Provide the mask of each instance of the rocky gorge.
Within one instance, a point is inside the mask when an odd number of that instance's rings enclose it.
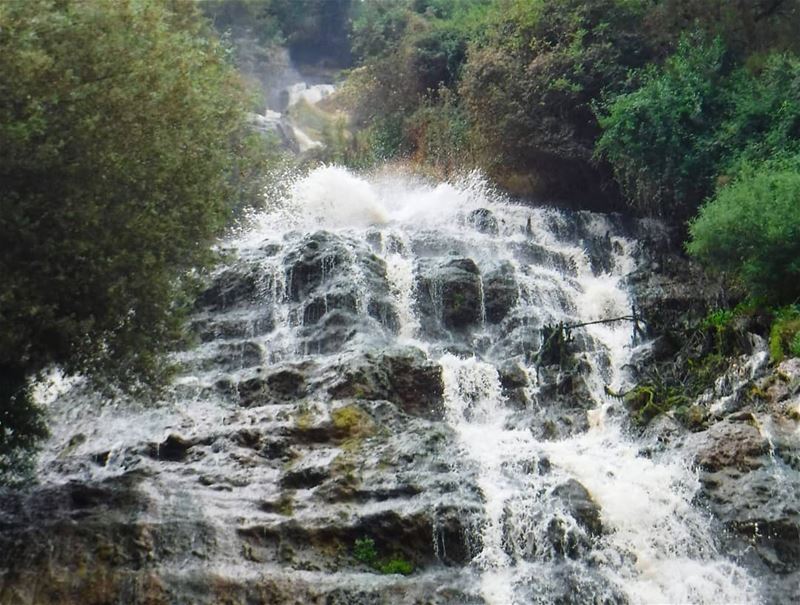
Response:
[[[57,381],[42,395],[53,430],[39,461],[39,485],[0,493],[0,602],[10,604],[364,604],[786,603],[800,600],[800,365],[796,358],[771,367],[764,340],[744,329],[749,344],[689,406],[699,421],[687,423],[670,410],[643,424],[634,422],[630,393],[647,373],[672,361],[682,348],[680,326],[706,314],[719,290],[688,263],[657,221],[521,205],[495,192],[477,174],[439,185],[386,174],[365,178],[328,166],[296,180],[285,199],[221,246],[226,258],[194,305],[192,345],[174,355],[180,374],[159,404],[101,396],[79,380]]]

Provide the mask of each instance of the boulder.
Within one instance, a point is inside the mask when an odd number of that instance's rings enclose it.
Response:
[[[505,261],[496,268],[483,275],[483,292],[486,321],[490,323],[500,323],[516,305],[519,297],[519,288],[515,278],[515,271],[510,262]]]
[[[291,300],[298,302],[307,299],[309,295],[326,282],[334,277],[338,272],[351,266],[351,257],[347,248],[341,238],[333,234],[323,231],[311,234],[303,239],[286,254],[284,261],[287,274],[287,291]]]
[[[186,459],[189,451],[195,444],[190,440],[176,434],[170,434],[163,442],[155,444],[150,444],[148,448],[148,454],[153,458],[160,460],[179,462]]]
[[[482,289],[479,269],[472,259],[463,257],[456,257],[448,259],[420,262],[417,268],[417,307],[419,312],[428,323],[433,322],[448,330],[455,331],[462,331],[480,324],[482,312]]]
[[[563,502],[566,509],[579,525],[585,529],[590,536],[599,536],[604,532],[600,516],[600,508],[589,492],[581,483],[574,479],[569,479],[568,481],[558,486],[553,490],[552,494]]]
[[[701,444],[696,453],[695,461],[698,466],[707,471],[717,471],[723,468],[731,467],[744,471],[759,467],[763,464],[758,458],[769,451],[769,443],[762,435],[756,425],[755,418],[750,414],[745,414],[736,421],[727,420],[715,424],[707,431],[703,435]]]
[[[215,276],[210,286],[200,294],[196,302],[196,308],[201,309],[206,309],[210,311],[218,311],[225,310],[256,301],[258,292],[258,274],[252,267],[233,266],[222,271]]]
[[[259,368],[259,375],[240,381],[237,387],[240,405],[244,407],[250,407],[287,401],[291,401],[302,398],[307,392],[306,378],[302,370],[298,368],[283,368],[268,374],[262,374]]]
[[[357,299],[355,294],[350,291],[342,292],[331,292],[312,299],[306,304],[303,313],[303,325],[312,325],[318,323],[321,318],[329,312],[335,310],[340,310],[354,314],[357,312]]]
[[[386,400],[395,404],[408,414],[434,419],[441,419],[443,415],[442,403],[443,397],[443,387],[441,375],[441,367],[429,361],[421,351],[410,347],[385,351],[377,354],[367,354],[340,369],[341,376],[329,390],[330,395],[336,398],[355,398],[369,400]]]
[[[471,211],[467,217],[467,223],[473,227],[478,232],[495,235],[499,232],[497,220],[491,211],[485,208],[478,208],[478,209]]]

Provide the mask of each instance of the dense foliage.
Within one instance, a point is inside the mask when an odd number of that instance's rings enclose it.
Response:
[[[80,372],[101,381],[108,379],[128,387],[157,384],[165,372],[159,356],[179,336],[181,291],[187,270],[209,260],[209,242],[225,221],[245,164],[244,96],[235,73],[226,61],[223,49],[198,17],[193,2],[152,0],[29,0],[0,3],[0,250],[0,373],[4,392],[1,446],[15,448],[21,435],[41,432],[26,425],[19,408],[26,405],[25,381],[50,364],[58,364],[68,373]]]
[[[726,175],[747,148],[755,151],[754,136],[774,149],[795,136],[782,103],[794,100],[791,52],[796,52],[800,10],[797,0],[553,0],[392,0],[352,5],[352,48],[360,66],[348,77],[356,129],[381,151],[373,157],[402,156],[433,165],[478,164],[511,189],[565,198],[592,192],[610,209],[616,196],[615,179],[632,205],[643,212],[685,219],[714,189],[717,177]],[[764,148],[754,155],[766,160]]]
[[[777,302],[795,300],[800,296],[800,163],[796,160],[791,162],[770,162],[743,169],[742,174],[731,184],[721,189],[713,199],[702,207],[698,216],[690,225],[691,241],[688,248],[691,253],[714,267],[732,272],[740,278],[754,295]]]
[[[662,68],[652,67],[645,72],[641,86],[634,91],[614,98],[607,113],[600,121],[604,131],[596,151],[611,162],[617,179],[629,200],[644,211],[670,217],[676,210],[693,209],[707,194],[717,173],[722,143],[717,134],[731,101],[726,85],[729,68],[726,64],[724,48],[720,40],[708,45],[701,39],[686,38]]]
[[[350,98],[353,119],[363,141],[353,159],[357,163],[383,160],[391,157],[416,155],[419,160],[453,166],[468,163],[465,116],[454,93],[466,58],[468,43],[480,36],[488,4],[481,0],[392,0],[385,2],[369,2],[359,5],[354,13],[352,38],[353,50],[361,65],[349,75],[346,91]]]
[[[494,173],[515,172],[530,175],[535,191],[563,196],[573,196],[604,179],[592,161],[595,141],[601,131],[591,107],[603,94],[625,89],[628,70],[642,66],[653,54],[641,23],[644,12],[637,3],[622,3],[615,0],[563,0],[557,3],[535,2],[496,3],[486,40],[475,44],[470,54],[460,89],[484,154],[482,163]]]
[[[708,42],[701,37],[685,37],[662,68],[651,67],[644,73],[642,86],[632,92],[614,97],[600,121],[604,129],[596,151],[612,163],[617,178],[631,203],[647,213],[682,218],[691,216],[703,200],[713,192],[720,177],[722,185],[747,161],[760,161],[797,152],[800,141],[800,65],[796,57],[784,54],[768,54],[757,73],[737,64],[720,39]]]

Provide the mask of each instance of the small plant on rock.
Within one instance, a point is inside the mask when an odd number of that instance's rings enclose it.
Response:
[[[392,557],[387,560],[379,559],[378,553],[373,539],[369,537],[364,537],[356,540],[354,544],[353,554],[356,559],[362,563],[383,574],[395,574],[410,575],[414,570],[413,564],[409,561],[396,553]]]
[[[410,575],[413,571],[413,566],[411,562],[401,557],[396,556],[381,564],[378,569],[382,574],[393,574]]]
[[[356,540],[354,546],[354,557],[362,563],[371,567],[375,567],[377,560],[377,552],[373,538],[365,537]]]

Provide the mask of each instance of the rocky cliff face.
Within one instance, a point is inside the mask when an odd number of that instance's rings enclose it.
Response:
[[[719,419],[695,433],[667,420],[643,434],[630,428],[622,403],[606,394],[634,385],[636,365],[650,363],[652,349],[627,321],[569,329],[564,356],[547,355],[550,328],[628,315],[635,304],[655,323],[660,297],[678,313],[689,292],[641,275],[653,269],[658,226],[585,213],[571,214],[512,205],[477,180],[438,187],[398,180],[363,181],[330,167],[312,174],[295,187],[285,206],[227,245],[229,258],[198,300],[192,323],[196,344],[175,356],[183,369],[165,400],[152,407],[136,401],[102,399],[79,382],[63,387],[49,404],[53,433],[40,462],[40,485],[0,495],[0,603],[197,603],[456,604],[780,601],[797,590],[796,511],[789,502],[796,483],[796,417],[768,423],[775,409],[791,409],[797,390],[792,378],[770,383],[775,402],[748,408],[709,393],[709,407],[719,406]]]
[[[800,515],[798,511],[800,443],[800,360],[794,358],[772,367],[764,337],[768,325],[756,317],[738,319],[722,333],[708,328],[703,331],[696,329],[700,319],[725,301],[723,289],[673,250],[667,242],[649,247],[636,272],[631,275],[634,296],[649,321],[654,339],[652,348],[633,360],[639,377],[655,370],[665,375],[690,369],[694,360],[724,350],[728,353],[716,362],[709,386],[691,401],[689,418],[670,412],[655,419],[642,435],[649,451],[670,451],[683,457],[697,472],[700,483],[696,503],[722,524],[723,532],[717,548],[764,579],[761,599],[769,603],[795,602],[800,598]]]

